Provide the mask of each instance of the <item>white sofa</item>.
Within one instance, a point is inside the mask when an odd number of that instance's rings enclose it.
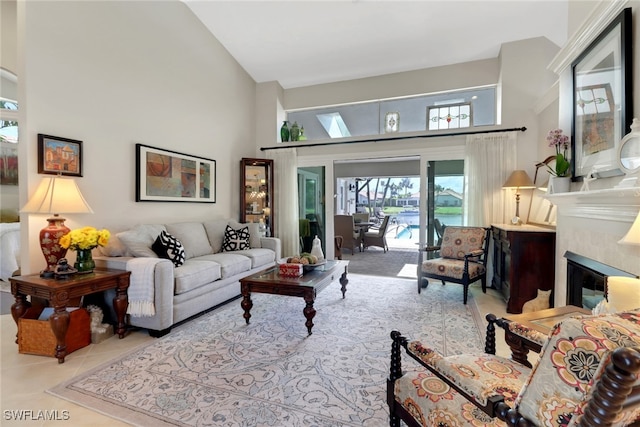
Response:
[[[94,258],[97,267],[120,269],[132,272],[129,290],[129,325],[148,329],[151,336],[161,336],[169,332],[174,324],[235,298],[240,295],[240,279],[274,265],[281,256],[281,244],[278,238],[260,236],[257,224],[240,224],[232,220],[213,220],[200,222],[189,222],[169,224],[140,225],[119,233],[113,233],[108,245],[101,248]],[[158,236],[164,230],[178,239],[184,248],[185,260],[183,265],[175,267],[171,260],[158,257],[151,247]],[[237,231],[248,226],[250,249],[235,251],[221,251],[227,226]]]
[[[13,222],[11,223],[0,223],[0,279],[8,283],[8,278],[15,274],[20,268],[20,222]]]

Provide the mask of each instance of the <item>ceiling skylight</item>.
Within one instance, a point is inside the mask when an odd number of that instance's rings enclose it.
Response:
[[[316,116],[325,130],[331,138],[338,138],[347,137],[351,136],[351,135],[344,121],[341,116],[339,112],[333,112],[335,113],[317,114]]]

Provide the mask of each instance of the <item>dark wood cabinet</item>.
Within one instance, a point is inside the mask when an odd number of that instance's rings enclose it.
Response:
[[[492,265],[493,269],[492,287],[499,290],[507,302],[507,313],[521,313],[523,304],[536,297],[538,289],[547,290],[553,290],[555,281],[555,230],[531,225],[521,225],[498,224],[492,225],[493,255]],[[553,306],[553,294],[551,296],[549,305]]]
[[[240,181],[241,185],[240,192],[240,223],[263,223],[266,230],[264,235],[274,236],[274,224],[273,193],[274,189],[273,180],[273,160],[268,159],[242,158],[240,165]]]

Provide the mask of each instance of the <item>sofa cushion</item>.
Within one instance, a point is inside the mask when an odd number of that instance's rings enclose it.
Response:
[[[157,256],[151,247],[159,234],[167,229],[163,225],[157,224],[140,224],[129,230],[118,233],[117,236],[121,242],[125,245],[128,251],[132,256],[139,257],[148,257],[157,258]]]
[[[175,294],[178,295],[212,282],[221,278],[221,265],[215,262],[202,260],[198,258],[186,260],[183,265],[174,269],[175,285]]]
[[[158,255],[158,257],[171,260],[176,268],[185,263],[185,251],[183,246],[180,241],[170,234],[163,230],[152,246],[152,250]]]
[[[251,259],[251,268],[256,268],[267,265],[275,261],[275,252],[269,249],[255,248],[256,249],[250,249],[237,252],[236,253],[243,255]]]
[[[225,231],[223,244],[222,245],[222,251],[226,252],[244,250],[250,248],[249,241],[249,230],[247,226],[238,230],[234,230],[231,226],[227,226]]]
[[[229,221],[229,226],[231,226],[234,230],[238,230],[248,226],[249,236],[249,244],[251,248],[261,248],[261,239],[260,241],[261,236],[259,227],[259,223],[241,223],[231,220],[233,221]]]
[[[209,243],[205,229],[201,222],[185,222],[183,223],[167,224],[166,228],[168,232],[180,240],[185,250],[185,258],[188,259],[199,256],[212,253],[212,249]]]
[[[208,239],[214,253],[221,252],[222,245],[224,238],[225,229],[228,224],[228,220],[224,219],[214,220],[202,222],[206,231]]]
[[[246,256],[239,254],[242,252],[221,252],[221,253],[206,255],[195,258],[191,261],[212,261],[219,264],[221,267],[221,278],[225,279],[251,270],[252,263],[251,259]]]

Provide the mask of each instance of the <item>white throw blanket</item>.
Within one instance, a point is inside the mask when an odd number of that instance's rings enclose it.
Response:
[[[128,297],[129,303],[127,313],[135,317],[150,317],[155,315],[154,296],[155,298],[154,286],[155,282],[154,277],[156,264],[163,259],[134,258],[127,262],[127,270],[131,271],[130,284],[128,291]]]
[[[7,282],[9,277],[20,267],[20,225],[19,221],[14,223],[0,223],[0,279]]]

